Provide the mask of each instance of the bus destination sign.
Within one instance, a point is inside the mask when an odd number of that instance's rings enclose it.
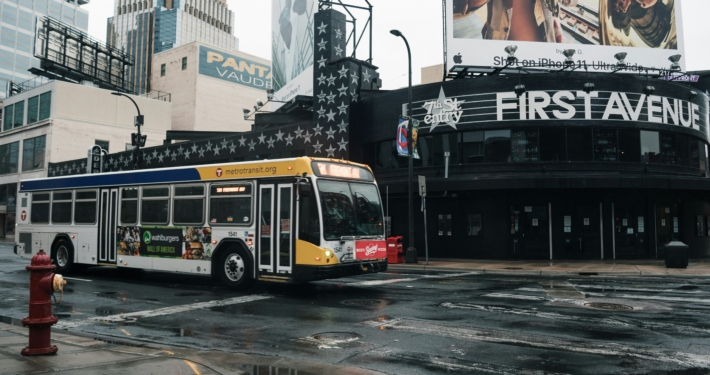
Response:
[[[372,181],[373,179],[371,173],[364,168],[358,166],[339,164],[341,163],[321,162],[314,162],[313,164],[315,173],[319,176],[324,177],[331,177],[363,180]]]

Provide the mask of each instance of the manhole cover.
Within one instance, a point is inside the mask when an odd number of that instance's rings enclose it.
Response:
[[[315,340],[322,343],[327,343],[332,344],[350,342],[358,340],[362,337],[356,333],[348,332],[326,332],[312,335],[311,337]]]
[[[201,296],[206,294],[203,292],[181,292],[179,293],[175,293],[174,296]]]
[[[342,301],[342,304],[348,305],[365,306],[369,306],[378,305],[382,303],[382,301],[378,300],[363,299],[361,300],[348,300]]]
[[[633,310],[633,307],[624,305],[609,303],[586,303],[585,306],[598,309],[611,310]]]

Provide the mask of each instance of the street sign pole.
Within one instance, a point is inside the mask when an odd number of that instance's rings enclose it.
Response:
[[[426,263],[428,266],[428,233],[427,228],[426,205],[426,180],[425,176],[418,176],[419,184],[419,193],[422,198],[422,207],[421,207],[424,217],[425,241],[425,255]]]

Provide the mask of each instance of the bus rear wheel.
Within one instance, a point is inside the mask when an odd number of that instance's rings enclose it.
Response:
[[[251,267],[248,258],[244,256],[243,252],[235,248],[230,248],[222,253],[218,267],[219,276],[222,283],[232,289],[239,290],[244,290],[250,287],[255,282],[252,276]]]
[[[56,267],[55,272],[61,274],[65,274],[69,273],[72,268],[73,264],[73,246],[63,239],[59,239],[52,250],[51,254],[51,258],[53,262]]]

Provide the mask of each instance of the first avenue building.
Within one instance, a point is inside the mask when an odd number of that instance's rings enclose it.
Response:
[[[667,242],[681,241],[689,245],[691,257],[710,257],[710,179],[708,175],[708,95],[687,85],[623,72],[612,74],[561,71],[556,73],[491,75],[432,83],[413,87],[413,117],[420,122],[417,138],[418,159],[413,161],[413,178],[426,177],[426,218],[421,210],[417,184],[411,186],[415,193],[414,212],[415,236],[413,245],[423,257],[428,237],[429,257],[485,259],[663,259]],[[299,96],[273,113],[256,113],[251,132],[216,134],[211,138],[145,148],[143,168],[268,159],[306,155],[346,159],[369,164],[374,171],[385,207],[389,235],[408,235],[408,158],[398,155],[395,142],[399,118],[407,112],[408,88],[384,91],[375,65],[342,55],[345,41],[332,30],[346,27],[344,15],[331,9],[316,12],[315,23],[324,27],[317,37],[325,40],[315,59],[312,97]],[[110,171],[132,169],[132,151],[107,155],[103,169]],[[85,173],[80,160],[49,164],[48,176]]]

